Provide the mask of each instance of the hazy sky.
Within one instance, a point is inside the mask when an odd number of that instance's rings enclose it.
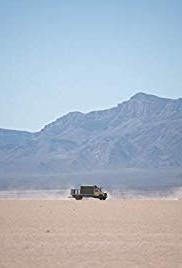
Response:
[[[48,123],[68,112],[76,110],[84,112],[111,107],[127,99],[138,91],[174,98],[182,97],[182,1],[169,0],[132,0],[81,0],[48,0],[0,0],[0,128],[25,129],[23,130],[37,131]]]

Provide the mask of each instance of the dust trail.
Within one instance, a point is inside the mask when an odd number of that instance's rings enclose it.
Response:
[[[162,199],[175,200],[182,199],[182,187],[174,187],[174,188],[158,190],[144,189],[131,189],[119,188],[107,189],[103,190],[108,193],[108,197],[107,200],[120,199]],[[56,200],[73,200],[71,197],[70,193],[70,189],[74,187],[69,187],[69,188],[57,190],[58,189],[52,190],[24,190],[4,191],[0,191],[0,199],[27,199]]]
[[[67,199],[69,195],[70,191],[69,189],[63,189],[59,190],[23,190],[5,191],[0,191],[0,199],[50,199],[48,200],[55,199]]]

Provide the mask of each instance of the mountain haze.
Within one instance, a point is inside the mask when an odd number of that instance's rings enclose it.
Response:
[[[0,166],[1,174],[16,172],[22,174],[27,172],[30,174],[45,174],[49,173],[53,174],[85,171],[102,170],[124,168],[173,168],[182,167],[182,99],[168,99],[142,93],[138,93],[126,101],[111,109],[99,111],[90,112],[86,114],[79,112],[72,112],[58,119],[54,122],[44,127],[40,132],[34,133],[19,131],[0,129]]]

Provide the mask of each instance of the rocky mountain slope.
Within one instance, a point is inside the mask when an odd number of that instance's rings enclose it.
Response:
[[[84,114],[80,112],[72,112],[58,119],[54,122],[44,127],[40,132],[34,133],[0,129],[0,173],[4,174],[8,172],[25,173],[24,172],[45,174],[50,173],[52,174],[57,173],[78,172],[88,170],[101,170],[134,167],[145,168],[182,167],[182,99],[167,99],[142,93],[138,93],[126,101],[111,109]]]

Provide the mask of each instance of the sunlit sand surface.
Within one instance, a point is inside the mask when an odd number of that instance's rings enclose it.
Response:
[[[14,267],[19,268],[34,267],[44,268],[53,267],[79,267],[77,268],[88,267],[161,267],[178,268],[182,267],[182,200],[121,200],[123,199],[102,201],[93,199],[87,200],[77,201],[70,199],[66,200],[0,200],[0,267],[5,268],[9,268]]]

